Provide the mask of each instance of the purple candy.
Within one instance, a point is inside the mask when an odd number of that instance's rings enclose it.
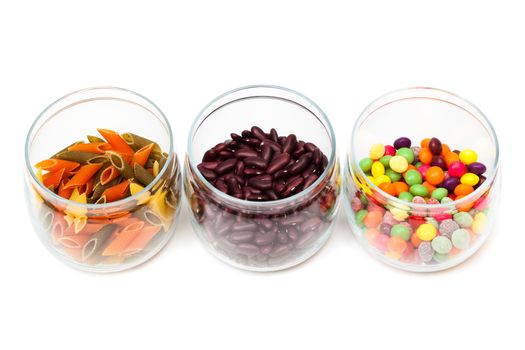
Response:
[[[437,166],[444,170],[446,170],[447,169],[445,160],[444,159],[441,155],[434,155],[432,159],[431,165],[433,166]]]
[[[453,193],[454,190],[456,186],[460,184],[460,180],[457,178],[453,177],[449,177],[442,182],[441,187],[443,187],[447,189],[449,193]]]
[[[468,165],[468,171],[477,175],[480,175],[486,172],[486,166],[483,164],[479,162],[474,162]]]
[[[405,137],[401,137],[395,140],[393,145],[395,149],[406,148],[410,148],[411,144],[411,140],[409,138]]]
[[[442,145],[440,140],[434,137],[429,141],[428,147],[433,155],[440,155],[442,151]]]

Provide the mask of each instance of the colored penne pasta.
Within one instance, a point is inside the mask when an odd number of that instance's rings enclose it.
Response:
[[[126,196],[129,189],[129,184],[130,184],[129,180],[125,180],[119,184],[116,185],[106,189],[102,194],[101,197],[105,197],[105,202],[107,203],[116,201],[122,199]]]
[[[82,143],[74,145],[68,148],[68,151],[76,151],[92,153],[104,154],[106,151],[111,149],[111,147],[108,143],[104,142],[93,142],[91,143]]]
[[[143,185],[146,186],[150,184],[154,179],[155,177],[145,169],[139,164],[135,162],[134,169],[134,178]]]
[[[154,146],[154,143],[150,143],[135,152],[132,159],[132,167],[134,164],[138,164],[143,167],[145,167],[144,166],[149,158],[151,152]]]
[[[114,131],[107,129],[97,129],[102,136],[111,146],[114,151],[125,154],[131,155],[135,152],[120,135]]]
[[[115,167],[124,178],[129,179],[133,179],[134,175],[133,171],[129,163],[123,158],[121,154],[115,152],[109,151],[107,153],[110,161],[113,167]]]
[[[101,162],[96,164],[87,164],[81,167],[77,173],[71,178],[65,186],[65,189],[79,187],[86,184],[96,173],[102,166]]]
[[[96,153],[87,152],[75,151],[70,151],[66,150],[54,156],[57,159],[70,161],[77,162],[81,164],[85,164],[89,163],[90,160],[95,159],[100,157],[100,155]]]

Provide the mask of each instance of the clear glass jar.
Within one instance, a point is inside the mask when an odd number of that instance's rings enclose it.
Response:
[[[194,122],[189,134],[184,180],[185,192],[192,215],[194,230],[207,248],[220,259],[239,268],[257,271],[271,271],[284,269],[299,264],[313,255],[325,244],[331,233],[338,206],[338,196],[340,192],[339,167],[336,155],[335,137],[329,121],[320,108],[309,99],[296,92],[285,88],[272,86],[252,86],[234,90],[216,98],[203,109]],[[302,191],[287,198],[272,201],[258,202],[239,199],[221,192],[203,177],[197,167],[207,149],[229,138],[230,133],[250,129],[254,124],[267,131],[274,127],[281,136],[293,133],[306,142],[315,143],[328,158],[328,164],[325,170],[314,183]],[[248,242],[236,243],[231,241],[230,234],[237,231],[249,232],[248,236],[254,236]],[[257,240],[257,236],[266,238]]]
[[[354,125],[344,176],[345,207],[351,228],[359,243],[380,260],[392,266],[405,270],[423,272],[443,270],[461,263],[474,254],[487,239],[496,216],[494,212],[500,197],[499,162],[499,151],[497,137],[489,121],[478,108],[466,100],[454,94],[437,89],[419,87],[394,91],[380,97],[367,106]],[[390,144],[399,137],[409,137],[414,145],[425,138],[436,137],[454,149],[474,149],[479,157],[479,161],[486,165],[485,181],[473,192],[458,200],[443,204],[419,204],[403,201],[383,191],[370,180],[359,166],[359,160],[368,156],[371,146],[377,143]],[[458,212],[464,212],[469,215],[460,226],[469,232],[446,254],[436,252],[427,248],[433,244],[426,244],[420,249],[415,246],[419,243],[409,240],[403,253],[389,247],[388,227],[397,224],[408,225],[413,233],[422,223],[430,223],[438,229],[437,236],[445,234],[445,226],[440,226],[443,221],[453,219]],[[363,221],[363,217],[372,211],[379,211],[381,219],[377,227],[370,219],[368,227]]]
[[[78,269],[96,272],[112,272],[128,269],[147,261],[164,247],[173,234],[180,204],[181,178],[177,156],[173,148],[173,138],[170,126],[162,111],[150,100],[129,90],[111,87],[101,87],[77,91],[67,95],[54,102],[39,115],[28,132],[25,148],[26,174],[26,196],[31,219],[38,236],[49,251],[60,260]],[[163,157],[164,164],[153,181],[141,191],[124,199],[104,204],[83,204],[63,198],[46,188],[38,179],[34,165],[43,160],[77,140],[85,140],[87,134],[93,134],[97,128],[108,128],[121,133],[132,132],[156,142],[164,152]],[[135,238],[122,254],[103,256],[103,248],[122,232],[126,226]],[[72,227],[81,222],[81,230],[75,233]]]

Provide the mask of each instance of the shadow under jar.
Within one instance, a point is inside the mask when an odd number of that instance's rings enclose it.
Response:
[[[169,123],[159,108],[145,97],[128,90],[111,87],[101,87],[77,91],[65,96],[53,103],[40,114],[28,132],[25,149],[26,171],[26,193],[28,208],[33,225],[40,239],[52,254],[63,262],[81,270],[96,272],[112,272],[128,269],[147,261],[164,247],[173,234],[180,204],[181,178],[177,156],[173,149],[172,133]],[[160,150],[155,156],[159,164],[158,173],[147,186],[132,195],[127,189],[127,195],[120,200],[99,204],[90,203],[89,194],[85,203],[64,198],[44,186],[34,165],[56,153],[66,146],[96,133],[98,128],[107,128],[120,133],[131,133],[142,136],[148,145],[152,140]],[[126,141],[135,152],[139,147],[136,137]],[[152,160],[155,147],[147,161]],[[139,183],[130,177],[130,183]],[[112,244],[114,249],[107,249]]]
[[[361,114],[354,126],[344,177],[345,207],[351,228],[357,240],[371,253],[383,262],[400,269],[419,272],[427,272],[447,269],[464,261],[475,253],[486,240],[491,231],[500,195],[499,162],[499,150],[497,137],[489,121],[477,107],[462,98],[443,90],[428,88],[409,88],[391,92],[373,101]],[[396,145],[390,150],[403,154],[398,147],[412,148],[414,171],[421,173],[420,181],[428,181],[428,166],[438,166],[444,169],[443,187],[447,187],[444,182],[460,184],[460,179],[452,172],[449,164],[442,164],[441,157],[448,159],[444,154],[449,151],[439,144],[442,153],[433,152],[431,165],[422,164],[420,141],[426,138],[436,138],[450,147],[450,151],[458,154],[459,150],[474,150],[478,156],[477,162],[483,163],[487,170],[479,172],[479,180],[470,194],[459,196],[451,187],[448,191],[451,198],[438,200],[429,198],[431,192],[410,202],[386,192],[378,187],[377,179],[368,171],[363,171],[361,160],[371,156],[373,144]],[[392,174],[391,178],[407,179],[408,170],[402,174]],[[436,147],[436,141],[433,145],[428,145],[425,151]],[[412,145],[406,144],[410,138]],[[423,190],[422,185],[416,190]],[[411,194],[404,193],[411,199]]]
[[[284,88],[271,86],[252,86],[231,91],[217,98],[202,110],[190,130],[185,168],[185,191],[192,215],[192,223],[197,234],[208,249],[221,260],[239,268],[256,271],[270,271],[281,270],[299,264],[313,255],[323,246],[331,234],[338,205],[338,196],[340,191],[339,168],[336,155],[335,137],[330,122],[318,106],[307,98],[296,92]],[[298,157],[306,153],[308,158],[315,151],[324,153],[323,171],[306,180],[310,174],[307,169],[299,174],[271,175],[271,179],[279,177],[273,186],[285,186],[292,181],[301,182],[301,187],[289,196],[280,195],[276,198],[272,190],[282,194],[282,189],[271,189],[272,194],[267,198],[264,191],[251,194],[250,187],[258,173],[257,162],[253,164],[241,155],[251,142],[254,149],[267,158],[269,164],[278,157],[283,149],[286,137],[291,134],[296,135],[298,142],[288,152]],[[219,189],[210,182],[217,184],[214,173],[203,175],[201,165],[204,156],[210,148],[222,153],[237,166],[226,172],[218,171],[217,178],[226,181],[237,173],[244,175],[237,179],[243,192],[234,194],[226,188]],[[270,140],[275,148],[267,154],[259,148],[261,139],[263,147]],[[253,126],[259,127],[262,132],[255,136],[251,131]]]

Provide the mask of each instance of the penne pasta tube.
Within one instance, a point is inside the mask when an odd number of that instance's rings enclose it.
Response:
[[[123,177],[127,179],[131,179],[134,177],[134,173],[131,167],[121,155],[117,153],[112,151],[108,151],[107,153],[110,161],[112,165],[116,168]]]
[[[138,181],[143,185],[146,186],[150,184],[154,179],[155,177],[146,170],[140,164],[136,163],[134,166],[134,178]]]
[[[112,130],[106,129],[97,129],[102,136],[111,146],[113,150],[121,153],[129,155],[133,155],[134,151],[122,137],[116,132]]]
[[[85,261],[89,259],[93,256],[100,256],[102,252],[107,246],[110,242],[109,240],[110,236],[114,233],[118,226],[109,224],[111,225],[106,225],[91,236],[87,242],[84,245],[82,249],[82,260]]]
[[[87,164],[81,167],[77,173],[71,178],[65,186],[65,189],[79,187],[86,184],[96,173],[102,166],[101,162],[96,164]]]
[[[67,172],[70,172],[74,170],[80,166],[81,165],[77,162],[65,160],[55,159],[48,159],[40,162],[35,165],[36,168],[39,168],[46,171],[53,172],[58,171],[62,169]]]
[[[89,135],[88,134],[87,138],[90,143],[103,142],[105,142],[104,139],[101,138],[97,136]]]
[[[153,144],[152,153],[158,153],[160,154],[162,152],[160,146],[156,143],[148,139],[138,135],[129,132],[127,133],[122,134],[122,137],[134,151],[137,151],[142,148],[150,144]]]
[[[70,151],[66,150],[54,156],[53,158],[77,162],[81,164],[85,164],[89,163],[90,160],[100,157],[100,155],[96,153],[87,152],[75,151]]]

